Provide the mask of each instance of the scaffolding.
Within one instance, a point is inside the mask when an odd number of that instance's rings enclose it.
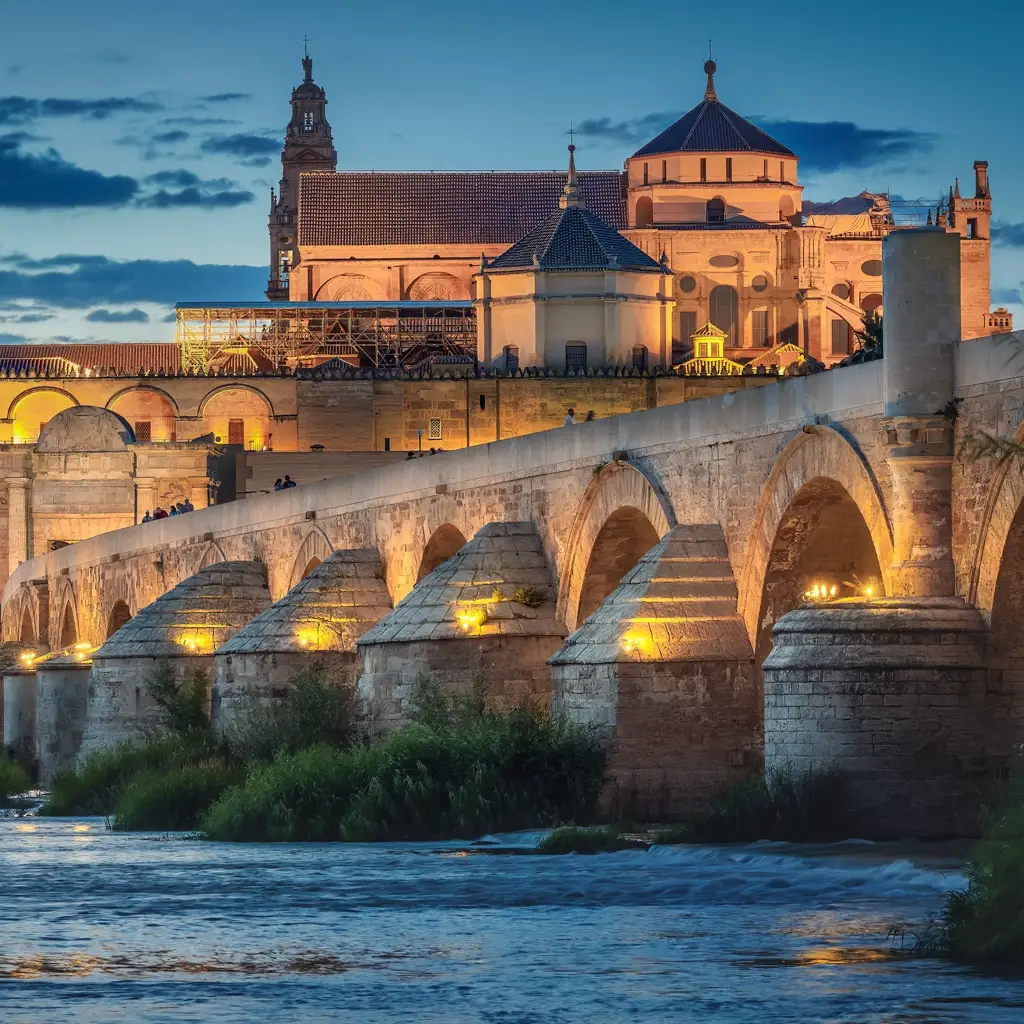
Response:
[[[184,372],[203,373],[218,369],[226,360],[243,355],[267,370],[313,364],[334,357],[364,368],[406,368],[440,357],[475,358],[477,344],[476,323],[472,301],[389,302],[359,301],[343,302],[179,303],[176,307],[176,339]]]

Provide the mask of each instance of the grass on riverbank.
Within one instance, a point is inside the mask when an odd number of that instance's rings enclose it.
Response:
[[[5,806],[14,797],[25,792],[31,788],[31,781],[28,774],[21,765],[9,758],[4,750],[0,747],[0,807]]]
[[[682,823],[656,833],[655,841],[660,844],[701,842],[724,843],[766,840],[797,842],[828,842],[849,838],[856,832],[855,823],[850,819],[846,780],[842,773],[832,768],[814,769],[803,772],[784,767],[770,770],[762,776],[750,776],[718,789],[705,809],[692,813]]]
[[[200,814],[226,790],[244,779],[244,769],[221,758],[212,757],[168,770],[163,768],[143,770],[132,776],[117,798],[113,826],[114,830],[133,831],[141,830],[188,831],[196,828]]]
[[[1024,966],[1024,778],[1018,778],[1007,789],[997,808],[990,816],[981,839],[975,847],[967,870],[968,888],[948,893],[940,919],[922,941],[923,951],[964,962]]]
[[[550,826],[566,820],[586,820],[593,815],[604,770],[604,750],[589,733],[533,707],[523,706],[504,713],[493,713],[472,699],[451,698],[428,688],[419,696],[418,721],[368,745],[341,750],[320,746],[280,756],[271,764],[251,771],[244,785],[232,788],[201,818],[200,828],[210,838],[222,840],[408,840],[475,836],[484,832]]]
[[[593,854],[626,850],[646,850],[650,844],[642,840],[623,836],[618,829],[612,826],[583,827],[573,826],[564,826],[555,829],[537,844],[536,852],[541,854],[558,855],[574,853],[579,854]]]

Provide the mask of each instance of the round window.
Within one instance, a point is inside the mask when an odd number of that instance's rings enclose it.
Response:
[[[696,288],[697,283],[694,277],[688,275],[681,278],[679,284],[680,290],[685,293],[692,293]]]
[[[868,260],[861,264],[861,271],[867,276],[878,277],[882,275],[882,260]]]
[[[737,257],[730,255],[717,255],[709,258],[709,264],[714,267],[719,268],[731,268],[737,266],[739,262]]]
[[[769,285],[768,279],[763,275],[759,275],[754,277],[751,283],[753,290],[759,293],[765,291]]]
[[[851,292],[849,285],[845,283],[838,283],[832,287],[832,294],[844,300],[849,300]]]
[[[865,312],[870,314],[879,310],[882,306],[882,296],[879,294],[869,294],[862,297],[861,302],[861,307]]]

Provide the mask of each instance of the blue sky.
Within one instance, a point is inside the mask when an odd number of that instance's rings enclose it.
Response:
[[[949,4],[863,3],[854,10],[794,0],[782,14],[770,5],[734,0],[725,21],[713,5],[505,2],[334,3],[292,6],[258,0],[149,2],[49,0],[46,4],[6,6],[0,70],[0,339],[169,340],[173,301],[259,299],[266,275],[268,190],[279,176],[279,141],[288,117],[288,95],[301,76],[302,36],[308,33],[317,81],[326,88],[340,168],[561,168],[568,123],[576,123],[579,166],[611,168],[702,97],[708,36],[714,41],[719,97],[798,151],[805,198],[823,200],[869,189],[936,197],[958,174],[965,191],[973,188],[972,160],[989,159],[998,239],[993,249],[993,304],[1009,304],[1020,318],[1024,257],[1024,143],[1015,128],[1024,99],[1017,44],[1024,17],[1019,8],[1004,10],[992,31],[973,28],[966,9]]]

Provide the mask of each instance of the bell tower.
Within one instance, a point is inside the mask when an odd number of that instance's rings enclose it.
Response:
[[[291,102],[292,113],[287,127],[282,155],[282,173],[277,194],[272,188],[269,221],[270,251],[270,273],[266,295],[270,301],[286,301],[289,296],[289,275],[298,262],[297,209],[299,174],[308,171],[335,171],[337,164],[337,154],[333,144],[332,131],[325,112],[327,101],[325,91],[312,80],[312,60],[307,50],[302,61],[304,81],[292,91]]]

